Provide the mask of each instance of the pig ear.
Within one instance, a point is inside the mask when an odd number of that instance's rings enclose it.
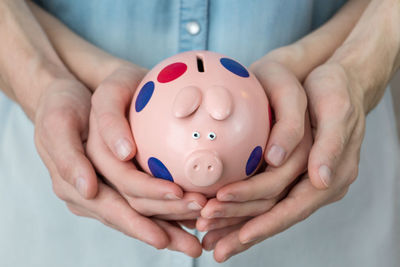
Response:
[[[202,96],[201,92],[198,87],[190,86],[182,89],[179,92],[175,98],[173,105],[173,113],[175,117],[179,118],[183,118],[188,116],[197,110],[200,105]]]
[[[206,91],[204,98],[204,104],[205,108],[212,118],[216,120],[224,120],[228,118],[232,114],[233,108],[233,104],[232,97],[230,93],[226,88],[222,87],[212,87]]]

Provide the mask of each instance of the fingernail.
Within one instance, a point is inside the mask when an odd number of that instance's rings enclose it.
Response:
[[[126,138],[121,138],[116,142],[116,146],[115,144],[117,154],[120,160],[123,160],[127,158],[125,157],[128,157],[132,150],[131,151],[131,146],[130,142],[125,139]]]
[[[223,201],[230,201],[234,200],[235,196],[231,194],[227,194],[227,195],[222,196],[220,200]]]
[[[180,198],[176,195],[172,193],[167,193],[164,198],[168,200],[179,200],[182,198]]]
[[[193,201],[188,204],[188,208],[191,210],[197,211],[202,209],[202,206],[197,203],[198,202]]]
[[[215,212],[208,217],[209,218],[216,218],[224,216],[223,215],[223,213],[221,211],[217,211]]]
[[[242,242],[240,243],[244,244],[248,244],[253,242],[257,240],[257,238],[251,238],[246,240],[245,240]]]
[[[87,188],[87,184],[85,179],[81,177],[78,177],[76,180],[75,185],[76,189],[77,189],[81,196],[86,197]]]
[[[284,158],[286,154],[285,150],[279,146],[275,145],[273,145],[270,149],[267,156],[268,160],[274,165],[276,166],[280,165]]]
[[[322,182],[323,182],[326,187],[329,187],[332,181],[331,176],[331,171],[328,166],[324,165],[320,166],[320,167],[318,172]]]

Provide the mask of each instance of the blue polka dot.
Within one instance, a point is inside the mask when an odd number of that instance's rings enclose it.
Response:
[[[227,58],[221,58],[220,61],[223,66],[228,70],[233,73],[241,77],[249,77],[249,73],[246,68],[239,63],[231,59]]]
[[[152,95],[154,91],[154,83],[155,82],[149,81],[142,87],[138,95],[136,100],[135,105],[136,112],[140,112],[147,104],[152,96]]]
[[[155,177],[171,181],[171,182],[175,182],[174,181],[170,173],[163,163],[158,159],[153,157],[151,157],[150,159],[149,157],[148,164],[149,168],[154,177]]]
[[[262,148],[259,146],[258,146],[254,148],[254,149],[251,153],[247,162],[246,167],[246,175],[248,176],[254,172],[259,164],[260,161],[262,157]]]

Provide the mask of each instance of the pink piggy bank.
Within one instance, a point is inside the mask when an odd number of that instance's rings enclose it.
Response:
[[[154,67],[143,79],[134,96],[130,112],[130,121],[137,148],[136,159],[143,169],[154,176],[177,183],[186,191],[199,192],[209,196],[214,196],[219,188],[226,184],[246,178],[254,174],[263,161],[263,157],[270,129],[271,117],[267,98],[262,87],[254,75],[236,61],[217,53],[206,51],[192,51],[178,54],[163,61]]]

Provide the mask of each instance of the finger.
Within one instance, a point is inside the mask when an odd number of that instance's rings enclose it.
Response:
[[[206,205],[201,211],[201,216],[208,219],[215,218],[243,217],[246,216],[256,216],[261,214],[267,211],[272,208],[276,201],[275,199],[265,200],[257,200],[240,203],[230,202],[221,202],[214,198],[208,201]]]
[[[167,247],[169,243],[169,237],[157,224],[150,219],[142,216],[135,212],[119,194],[104,184],[99,184],[99,195],[93,200],[84,200],[81,203],[78,199],[74,201],[78,203],[93,214],[95,214],[96,218],[105,224],[114,228],[131,237],[135,238],[155,247],[159,249]]]
[[[244,224],[242,223],[221,229],[208,232],[204,237],[202,241],[203,248],[206,250],[210,250],[214,249],[214,259],[218,262],[223,262],[227,260],[234,255],[243,251],[253,246],[256,242],[246,244],[242,244],[239,239],[239,235],[240,227]]]
[[[185,194],[182,200],[171,200],[167,201],[163,200],[157,200],[142,198],[136,198],[132,200],[129,200],[131,206],[141,214],[145,216],[163,215],[170,214],[184,214],[189,213],[195,211],[199,212],[203,207],[206,204],[207,200],[204,196],[198,193],[192,193],[190,192]]]
[[[271,165],[276,167],[281,165],[286,161],[302,139],[304,134],[304,120],[307,104],[307,99],[303,88],[295,76],[284,67],[276,63],[265,64],[262,70],[257,70],[255,74],[265,89],[270,102],[271,106],[274,111],[276,122],[273,127],[270,134],[265,155],[266,161]]]
[[[313,187],[308,179],[303,179],[292,189],[297,193],[292,193],[293,191],[284,199],[278,203],[269,211],[252,219],[245,224],[240,231],[239,238],[242,244],[251,243],[258,240],[263,240],[285,230],[295,224],[305,219],[315,211],[315,210],[323,205],[327,197],[327,192],[318,190]]]
[[[247,222],[240,231],[239,236],[241,243],[245,244],[250,242],[263,240],[287,229],[293,225],[309,217],[314,211],[323,206],[339,200],[344,197],[350,184],[355,180],[358,174],[358,169],[359,155],[360,151],[358,146],[358,149],[351,148],[346,151],[338,166],[338,171],[335,175],[335,182],[332,187],[325,190],[319,190],[314,187],[309,179],[308,175],[304,175],[300,181],[294,186],[286,197],[275,205],[271,210]]]
[[[125,200],[119,194],[103,183],[99,183],[99,189],[95,199],[85,199],[80,196],[73,187],[61,178],[57,173],[57,169],[55,165],[52,161],[48,153],[44,150],[40,149],[40,153],[49,169],[52,173],[53,188],[55,189],[55,193],[62,199],[69,202],[69,205],[79,208],[80,215],[97,219],[103,223],[127,235],[140,240],[153,246],[159,249],[164,248],[169,244],[169,239],[166,233],[157,225],[151,219],[141,216],[131,208]]]
[[[92,115],[90,118],[90,126],[89,137],[86,150],[89,157],[92,161],[96,168],[113,186],[117,188],[119,192],[130,197],[147,198],[152,199],[177,200],[183,198],[183,191],[179,186],[169,181],[161,179],[157,179],[143,172],[137,170],[135,166],[132,162],[122,162],[117,159],[113,155],[104,144],[98,132],[96,119],[95,121]]]
[[[136,152],[136,147],[133,138],[130,126],[126,117],[131,103],[134,91],[136,88],[142,77],[129,70],[121,70],[119,69],[104,81],[96,90],[92,98],[92,106],[100,135],[107,147],[113,152],[116,157],[122,161],[132,159]]]
[[[183,226],[189,229],[195,229],[196,227],[196,220],[177,220],[177,224],[178,223]]]
[[[306,170],[308,157],[312,142],[310,123],[308,118],[305,123],[306,131],[302,141],[292,154],[292,156],[281,166],[277,168],[270,167],[264,172],[254,176],[246,180],[236,182],[227,185],[218,190],[217,195],[217,199],[221,201],[248,202],[247,201],[263,199],[268,199],[277,197],[284,192],[287,187],[301,174]]]
[[[217,262],[224,262],[226,261],[234,255],[246,250],[251,247],[259,241],[246,244],[242,244],[239,239],[239,236],[240,226],[238,226],[232,231],[221,238],[216,244],[214,248],[214,257]]]
[[[315,141],[310,153],[308,167],[311,181],[314,186],[319,189],[326,189],[331,185],[333,175],[351,136],[353,131],[355,122],[353,118],[354,109],[350,101],[349,93],[347,90],[347,85],[338,79],[327,79],[321,72],[316,72],[312,77],[307,79],[305,84],[310,100],[310,110],[316,128],[315,137]]]
[[[89,199],[96,197],[98,188],[96,175],[92,165],[85,155],[80,132],[81,127],[79,120],[74,113],[68,112],[64,110],[57,110],[47,115],[42,123],[37,125],[38,129],[35,133],[35,139],[37,146],[41,146],[46,150],[49,155],[47,161],[53,161],[60,176],[67,182],[75,187],[82,197]]]
[[[66,205],[70,212],[77,216],[81,217],[85,217],[90,218],[97,219],[95,215],[82,208],[82,207],[73,203],[70,203],[66,202]]]
[[[194,220],[200,217],[200,212],[198,211],[192,211],[192,212],[181,214],[167,214],[155,215],[152,217],[156,218],[169,221]]]
[[[199,257],[202,253],[202,247],[198,239],[184,230],[177,224],[173,224],[160,220],[155,220],[156,223],[166,231],[169,237],[170,241],[169,246],[168,244],[168,249],[182,252],[191,257],[195,258]]]
[[[201,217],[199,217],[196,222],[196,229],[202,232],[220,229],[223,228],[241,223],[245,221],[247,221],[252,217],[242,217],[222,218],[217,218],[209,219]]]
[[[202,241],[202,245],[205,250],[209,251],[214,249],[218,241],[230,233],[238,229],[243,225],[241,224],[237,224],[239,225],[234,225],[226,227],[221,229],[213,230],[210,231],[203,237]]]

